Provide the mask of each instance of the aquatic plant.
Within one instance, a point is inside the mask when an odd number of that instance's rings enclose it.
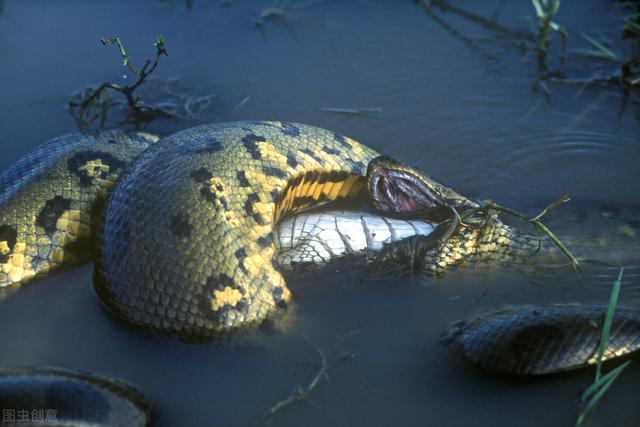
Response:
[[[582,408],[576,422],[576,426],[582,426],[588,415],[596,406],[614,382],[631,361],[629,360],[618,366],[606,374],[602,376],[602,363],[604,354],[608,343],[612,321],[616,306],[621,285],[624,268],[621,267],[616,281],[614,282],[602,327],[600,340],[598,348],[595,378],[593,383],[587,387],[581,396],[580,400]]]
[[[640,25],[640,14],[634,1],[619,1],[625,7],[634,8],[632,13],[624,17],[622,37],[633,42],[626,58],[612,49],[603,41],[589,34],[581,33],[582,38],[589,44],[591,48],[572,49],[570,53],[593,59],[617,62],[620,68],[615,72],[603,75],[597,74],[584,78],[567,77],[561,69],[549,70],[547,63],[552,37],[556,32],[560,37],[562,44],[560,62],[563,66],[568,34],[567,30],[556,21],[561,0],[531,0],[537,22],[537,29],[529,32],[516,31],[496,22],[497,11],[489,18],[484,17],[453,4],[446,0],[412,0],[423,7],[428,15],[454,37],[476,52],[481,51],[481,46],[478,42],[455,28],[435,12],[440,11],[442,15],[452,13],[493,33],[502,40],[514,45],[524,53],[536,52],[539,77],[532,88],[537,91],[541,92],[549,102],[551,98],[551,91],[547,83],[577,84],[584,87],[594,84],[617,84],[624,90],[625,94],[631,90],[640,88]],[[506,3],[501,0],[498,10]]]
[[[129,108],[127,121],[133,123],[138,130],[144,122],[149,121],[152,117],[169,115],[161,109],[144,103],[139,95],[135,97],[134,93],[156,69],[162,56],[168,56],[164,36],[158,35],[155,40],[156,55],[154,60],[147,59],[142,67],[136,68],[119,37],[99,39],[103,46],[116,46],[121,56],[124,67],[138,77],[136,81],[127,86],[110,82],[103,83],[97,88],[89,87],[82,90],[74,95],[68,104],[68,110],[74,118],[79,129],[85,130],[91,127],[95,121],[99,120],[99,127],[104,128],[111,107],[124,105]],[[113,98],[113,92],[123,95],[125,100]]]
[[[566,46],[566,39],[568,35],[567,31],[560,25],[553,20],[560,6],[560,0],[531,0],[537,16],[539,24],[539,31],[537,35],[537,56],[539,69],[545,74],[547,73],[546,58],[550,43],[551,35],[555,32],[561,36],[563,52]]]

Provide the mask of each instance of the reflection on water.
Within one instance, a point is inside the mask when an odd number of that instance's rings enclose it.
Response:
[[[122,378],[140,387],[155,405],[158,425],[261,425],[267,408],[308,382],[317,370],[318,355],[302,335],[326,350],[340,336],[360,325],[360,332],[340,345],[342,350],[355,352],[355,358],[330,370],[331,381],[318,387],[310,404],[301,404],[276,417],[274,425],[541,425],[569,426],[576,419],[578,394],[591,380],[591,371],[527,382],[492,377],[465,366],[437,344],[440,334],[451,322],[503,304],[606,300],[619,264],[626,265],[621,304],[640,306],[639,224],[640,192],[637,98],[625,99],[618,87],[576,87],[551,84],[551,103],[531,89],[537,77],[535,56],[520,50],[517,45],[456,15],[438,14],[451,28],[443,27],[410,1],[315,2],[309,7],[288,8],[280,23],[269,20],[257,32],[253,21],[266,5],[257,1],[232,2],[230,8],[211,2],[57,2],[55,7],[40,2],[0,1],[0,79],[3,83],[0,107],[1,168],[43,141],[75,129],[64,107],[71,94],[87,85],[111,80],[122,74],[118,58],[97,43],[100,36],[121,36],[134,58],[144,58],[152,48],[148,42],[162,32],[170,55],[157,70],[157,78],[165,83],[177,77],[187,95],[216,94],[206,117],[153,123],[150,131],[171,132],[204,120],[271,119],[304,122],[344,133],[429,173],[469,197],[491,199],[533,215],[565,191],[572,191],[573,201],[552,213],[548,222],[581,256],[606,262],[586,264],[588,282],[581,282],[567,265],[464,269],[431,278],[405,276],[373,281],[352,270],[288,278],[296,300],[296,327],[286,335],[272,337],[270,345],[247,348],[211,344],[195,345],[143,334],[114,321],[103,311],[90,286],[90,265],[26,287],[0,302],[0,365],[16,366],[44,364],[86,369]],[[624,12],[615,3],[594,2],[563,3],[558,18],[573,36],[584,30],[606,34],[619,52],[618,25]],[[592,419],[594,425],[636,425],[640,417],[637,383],[640,368],[633,363],[611,390]],[[489,2],[474,6],[479,15],[503,5],[497,17],[502,26],[526,32],[533,13],[529,2]],[[323,114],[322,108],[380,108],[383,113],[373,116]],[[567,63],[568,72],[578,75],[589,63]]]

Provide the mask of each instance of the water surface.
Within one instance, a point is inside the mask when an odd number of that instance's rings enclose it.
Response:
[[[177,78],[179,89],[194,95],[218,95],[212,109],[202,120],[153,122],[148,131],[168,133],[205,121],[264,119],[302,122],[338,131],[428,172],[469,197],[493,200],[533,215],[565,191],[573,191],[573,200],[550,217],[550,224],[582,254],[611,264],[589,266],[589,282],[581,282],[566,264],[536,268],[463,269],[432,279],[405,276],[373,281],[354,269],[288,279],[296,300],[296,323],[289,334],[273,337],[271,345],[243,348],[212,344],[187,344],[139,333],[108,317],[91,289],[90,265],[24,287],[0,302],[0,364],[8,366],[51,365],[85,369],[122,378],[138,386],[154,403],[157,425],[261,425],[266,410],[313,377],[320,357],[303,335],[327,351],[339,337],[359,326],[359,333],[340,345],[340,351],[354,351],[355,357],[330,371],[331,382],[322,384],[312,396],[313,405],[300,404],[273,419],[274,425],[572,425],[577,413],[579,392],[592,380],[591,370],[527,382],[492,377],[462,364],[437,343],[441,332],[454,321],[503,304],[606,300],[618,265],[627,265],[627,277],[621,293],[621,304],[640,306],[639,230],[640,132],[637,94],[626,99],[618,86],[581,87],[549,83],[551,100],[532,90],[538,78],[535,53],[521,49],[520,41],[500,36],[452,14],[437,14],[448,26],[432,19],[411,1],[326,1],[288,9],[282,21],[267,21],[259,32],[252,23],[268,2],[238,1],[225,8],[216,1],[146,1],[142,2],[3,1],[0,15],[0,167],[4,168],[44,140],[76,129],[64,106],[75,90],[105,81],[121,81],[124,72],[115,49],[99,45],[99,37],[121,36],[135,61],[152,55],[155,35],[165,35],[169,57],[163,58],[155,76],[162,82]],[[583,31],[608,37],[617,52],[625,51],[619,33],[624,10],[614,2],[563,2],[557,20],[570,31],[569,47],[587,47],[578,34]],[[637,426],[640,418],[638,382],[640,367],[634,362],[612,388],[591,420],[592,425]],[[536,27],[529,1],[460,3],[487,17],[497,12],[498,23],[523,32]],[[568,56],[564,71],[577,78],[614,67]],[[344,116],[318,111],[325,107],[381,108],[379,116]],[[557,67],[558,39],[554,39],[550,63]]]

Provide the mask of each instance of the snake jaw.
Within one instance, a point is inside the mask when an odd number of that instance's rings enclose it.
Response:
[[[373,203],[375,208],[380,211],[400,213],[420,211],[426,208],[438,207],[444,204],[434,193],[431,189],[424,185],[419,181],[414,179],[411,175],[399,171],[387,170],[381,170],[371,177],[371,185],[370,189]]]
[[[474,203],[440,183],[431,177],[425,175],[415,169],[408,167],[387,156],[379,156],[369,163],[367,174],[370,198],[374,209],[380,212],[402,214],[423,211],[427,209],[447,206],[458,207],[473,207]]]

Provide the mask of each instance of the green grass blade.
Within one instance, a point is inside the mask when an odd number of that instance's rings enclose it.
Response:
[[[536,14],[539,18],[543,18],[544,16],[544,12],[542,6],[539,2],[539,0],[531,0],[531,2],[536,12]]]
[[[640,25],[631,20],[625,20],[624,23],[625,28],[631,30],[632,30],[637,33],[640,34]]]
[[[609,336],[614,312],[616,307],[624,269],[625,268],[621,266],[617,280],[614,282],[606,312],[598,349],[598,357],[596,367],[596,373],[595,380],[597,381],[600,377],[601,373],[602,359],[604,355],[605,349],[608,343]]]
[[[616,61],[616,58],[613,58],[607,54],[606,54],[599,50],[591,49],[573,49],[569,52],[574,55],[592,59],[597,59],[611,61]]]
[[[602,328],[597,356],[595,380],[581,395],[581,402],[586,402],[576,421],[576,426],[581,426],[585,420],[590,411],[595,407],[623,370],[629,365],[630,361],[627,361],[609,372],[602,377],[601,373],[603,356],[608,343],[613,317],[617,303],[623,275],[624,267],[621,267],[617,279],[613,285]]]
[[[613,369],[606,374],[602,376],[599,380],[595,381],[588,387],[584,391],[581,396],[581,402],[585,402],[591,398],[601,387],[609,381],[613,381],[620,373],[630,362],[630,359],[624,363]]]
[[[579,415],[575,425],[580,427],[585,420],[587,416],[599,402],[610,387],[618,377],[623,370],[628,366],[631,361],[629,360],[624,363],[613,370],[607,375],[612,374],[609,379],[600,383],[602,385],[598,388],[596,388],[597,392],[593,396],[587,403]]]
[[[617,55],[601,43],[588,35],[589,34],[583,33],[581,33],[581,36],[593,46],[597,49],[606,57],[612,60],[617,60]]]

